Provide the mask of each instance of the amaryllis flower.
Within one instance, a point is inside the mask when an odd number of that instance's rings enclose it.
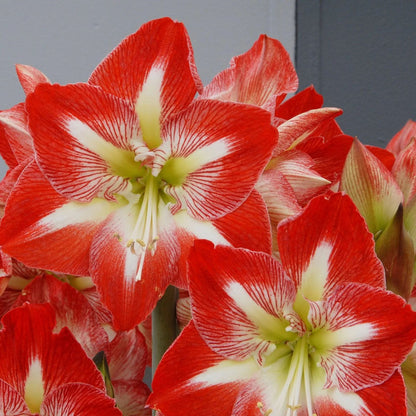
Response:
[[[277,234],[281,263],[264,253],[213,245],[206,241],[197,241],[190,257],[190,288],[193,319],[165,355],[156,372],[149,404],[166,416],[189,414],[212,415],[330,416],[335,415],[406,415],[405,394],[403,380],[398,369],[416,338],[416,315],[401,297],[385,290],[383,268],[375,255],[373,238],[349,197],[341,194],[314,198],[300,215],[282,222]]]
[[[67,328],[63,328],[59,333],[53,333],[55,324],[53,309],[47,304],[40,305],[26,304],[21,307],[14,309],[2,318],[3,329],[0,333],[0,345],[2,352],[0,359],[0,413],[10,416],[29,416],[35,414],[42,416],[99,415],[117,416],[121,414],[120,410],[116,409],[114,400],[107,396],[105,392],[104,380],[92,361],[87,356]]]
[[[81,291],[76,290],[67,283],[59,280],[54,276],[43,274],[38,276],[26,286],[14,303],[13,309],[27,302],[34,303],[47,303],[55,310],[56,323],[53,331],[57,332],[65,327],[69,329],[88,357],[92,359],[100,352],[104,350],[110,372],[110,379],[114,392],[113,396],[116,401],[117,407],[122,411],[124,416],[143,414],[144,415],[150,412],[143,407],[150,390],[142,381],[144,374],[147,358],[147,349],[144,337],[137,328],[127,331],[115,332],[111,327],[109,321],[103,323],[100,316],[91,305]]]
[[[182,271],[187,253],[195,238],[205,238],[218,243],[270,251],[270,241],[266,211],[259,196],[252,192],[256,181],[267,163],[277,139],[276,130],[270,125],[270,113],[252,106],[209,100],[200,100],[191,104],[199,85],[188,36],[183,25],[166,18],[150,22],[126,39],[97,67],[87,84],[59,85],[40,84],[25,102],[37,160],[25,168],[8,200],[0,234],[3,251],[31,266],[68,274],[92,276],[104,303],[112,311],[116,329],[129,329],[145,319],[169,283],[187,286]]]

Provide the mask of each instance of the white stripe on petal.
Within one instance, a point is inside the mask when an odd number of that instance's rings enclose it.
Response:
[[[252,377],[259,369],[258,365],[254,359],[250,358],[243,361],[225,360],[203,371],[189,380],[189,384],[200,383],[204,384],[206,386],[210,386],[246,380]]]
[[[277,318],[266,311],[259,305],[256,303],[243,286],[237,282],[230,282],[228,286],[225,288],[225,292],[233,299],[236,304],[258,328],[270,333],[280,334],[284,330],[281,319]],[[265,294],[266,299],[270,294]]]
[[[344,409],[353,415],[358,415],[371,414],[370,410],[367,407],[362,399],[358,394],[351,392],[342,392],[335,388],[329,389],[325,391],[328,397],[339,405]],[[364,411],[369,412],[364,414]]]
[[[196,150],[185,158],[186,162],[196,167],[191,171],[194,171],[199,168],[209,163],[219,159],[225,156],[229,153],[230,149],[229,144],[226,137],[222,139],[217,141]]]
[[[44,385],[42,371],[42,366],[40,360],[36,357],[30,364],[25,383],[24,390],[24,399],[28,407],[32,413],[39,413],[41,404],[42,404],[44,397]]]
[[[136,101],[135,110],[138,116],[144,140],[150,149],[154,149],[161,144],[160,129],[160,118],[162,110],[161,99],[162,84],[164,77],[164,69],[153,67],[149,72]]]
[[[309,341],[317,348],[327,350],[329,350],[347,344],[369,340],[373,338],[377,332],[377,329],[370,323],[361,323],[348,327],[344,327],[334,331],[321,329],[310,335]]]
[[[299,291],[305,298],[316,301],[321,300],[324,292],[324,288],[327,280],[329,268],[329,259],[333,249],[333,247],[330,243],[323,241],[316,249],[313,255],[312,255],[308,266],[302,274],[302,278],[301,287]]]
[[[229,246],[230,244],[220,233],[215,227],[211,221],[205,221],[197,220],[188,215],[187,211],[180,211],[174,215],[174,219],[177,226],[184,229],[188,232],[193,235],[198,239],[204,239],[208,240],[212,242],[216,245],[225,245]]]
[[[67,122],[67,129],[69,134],[73,137],[83,146],[92,152],[96,154],[111,166],[123,166],[129,159],[126,155],[127,150],[121,148],[114,145],[106,140],[79,119],[69,119]],[[117,127],[121,128],[122,126]]]
[[[102,199],[95,199],[90,202],[84,203],[70,202],[58,208],[40,220],[38,224],[40,226],[44,226],[44,232],[39,232],[38,237],[64,228],[68,226],[90,222],[101,222],[115,209],[119,207],[119,204]]]

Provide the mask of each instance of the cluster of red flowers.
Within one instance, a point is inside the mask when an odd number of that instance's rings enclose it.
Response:
[[[366,146],[342,132],[335,120],[342,110],[323,107],[323,98],[311,87],[297,93],[298,79],[287,52],[278,41],[262,35],[246,53],[237,57],[205,87],[197,75],[190,39],[183,24],[164,18],[149,22],[124,40],[99,64],[86,83],[56,85],[34,67],[17,65],[17,73],[27,100],[0,113],[0,152],[10,168],[0,184],[0,203],[4,209],[0,226],[1,264],[0,291],[0,415],[14,416],[29,415],[150,415],[153,408],[162,416],[342,416],[416,415],[416,351],[411,351],[416,338],[415,292],[416,189],[416,123],[409,122],[384,149]],[[180,333],[156,367],[151,390],[142,382],[146,365],[151,365],[151,314],[169,286],[180,289],[176,318]]]

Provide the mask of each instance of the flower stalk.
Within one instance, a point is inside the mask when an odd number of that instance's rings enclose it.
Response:
[[[178,295],[178,290],[173,286],[169,286],[162,297],[158,302],[152,313],[152,378],[163,355],[175,339],[177,336],[176,303]]]

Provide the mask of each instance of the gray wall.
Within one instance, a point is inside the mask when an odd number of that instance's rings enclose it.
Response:
[[[326,106],[337,106],[343,108],[344,113],[339,119],[340,124],[346,133],[358,137],[362,142],[382,146],[402,127],[409,118],[416,119],[416,1],[412,0],[320,0],[297,0],[297,49],[296,64],[302,88],[312,83],[324,97]]]
[[[277,36],[294,57],[295,37],[295,0],[137,0],[70,0],[0,0],[1,9],[0,22],[0,109],[7,108],[23,98],[14,70],[15,63],[27,64],[37,67],[44,72],[52,81],[62,83],[85,81],[94,68],[108,52],[126,36],[136,31],[142,24],[151,19],[165,16],[169,16],[184,23],[188,30],[193,44],[196,62],[202,79],[206,84],[218,72],[227,66],[232,56],[242,53],[250,47],[262,32],[276,38]]]

